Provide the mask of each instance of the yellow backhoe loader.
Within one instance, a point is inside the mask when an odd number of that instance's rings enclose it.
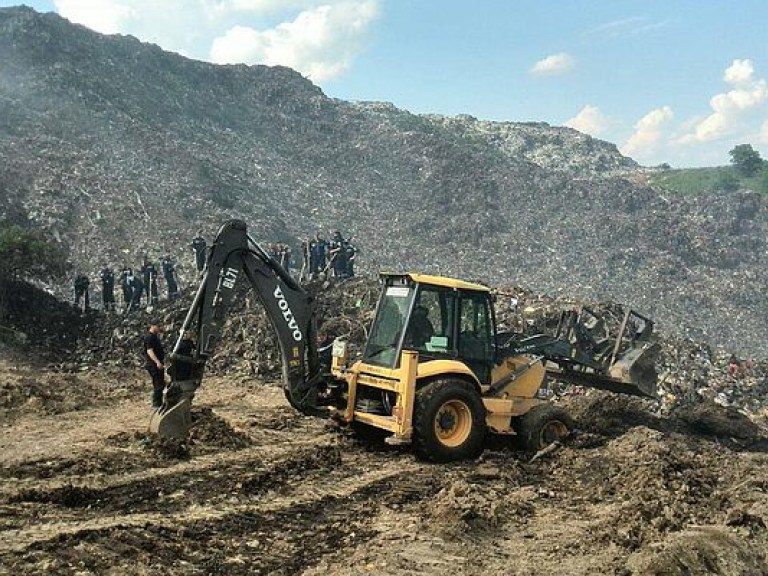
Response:
[[[353,427],[360,435],[380,434],[392,444],[411,444],[418,457],[439,462],[475,457],[481,453],[487,432],[519,436],[528,450],[539,450],[570,434],[574,423],[565,411],[537,397],[548,375],[560,380],[618,392],[655,398],[657,345],[651,341],[653,322],[633,311],[627,312],[616,335],[608,335],[599,317],[587,309],[563,313],[556,335],[538,335],[521,339],[509,333],[497,333],[492,290],[486,286],[449,278],[417,274],[381,274],[382,292],[361,358],[352,363],[346,341],[334,342],[330,370],[324,369],[317,350],[313,299],[246,232],[245,223],[234,220],[224,224],[209,252],[203,279],[180,332],[196,331],[196,348],[191,357],[178,355],[178,343],[171,356],[172,381],[166,389],[164,404],[151,419],[151,429],[162,436],[183,437],[189,430],[191,401],[202,380],[205,363],[220,338],[221,326],[241,276],[247,277],[275,327],[284,361],[284,390],[290,405],[305,413],[326,416]]]

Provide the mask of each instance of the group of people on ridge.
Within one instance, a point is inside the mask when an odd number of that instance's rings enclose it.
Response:
[[[120,286],[122,294],[122,309],[124,313],[146,308],[154,308],[159,302],[159,279],[164,280],[168,301],[177,298],[180,292],[174,259],[167,253],[156,264],[146,254],[138,273],[131,267],[123,264],[117,276],[112,269],[105,263],[99,273],[104,311],[113,311],[117,309],[115,294],[116,285]],[[354,265],[358,250],[349,239],[345,239],[340,231],[336,229],[329,240],[325,240],[321,232],[317,232],[314,238],[306,238],[301,244],[303,262],[299,276],[300,281],[332,277],[340,280],[355,276]],[[91,307],[89,289],[92,280],[85,274],[79,271],[74,280],[74,305],[86,311]],[[291,247],[284,243],[268,243],[269,255],[290,273],[293,263]],[[194,256],[197,270],[200,274],[205,266],[208,253],[208,245],[200,230],[190,243]]]
[[[301,244],[303,261],[301,276],[301,280],[332,276],[339,279],[352,278],[355,274],[354,269],[355,261],[358,250],[352,243],[350,239],[345,239],[338,229],[333,234],[330,241],[325,240],[320,232],[317,232],[314,238],[306,238]]]
[[[122,310],[126,313],[142,308],[142,299],[145,307],[157,306],[159,299],[158,276],[158,266],[145,254],[139,273],[135,273],[133,268],[126,264],[122,265],[117,276],[109,265],[105,263],[98,273],[101,286],[103,309],[107,311],[115,311],[117,307],[115,295],[115,286],[120,285],[122,298]],[[179,293],[175,262],[167,253],[159,262],[159,266],[167,291],[167,296],[169,300],[176,298]],[[78,272],[74,280],[74,302],[77,307],[86,310],[90,308],[90,278],[82,272]]]

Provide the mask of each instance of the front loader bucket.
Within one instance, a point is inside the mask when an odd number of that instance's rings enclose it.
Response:
[[[648,343],[626,351],[610,366],[608,373],[612,380],[620,382],[627,387],[624,391],[628,393],[656,398],[656,388],[658,376],[655,366],[660,352],[660,347],[658,343]]]
[[[184,398],[168,409],[160,408],[154,412],[150,420],[149,431],[163,438],[185,439],[189,432],[192,423],[191,412],[191,398]]]

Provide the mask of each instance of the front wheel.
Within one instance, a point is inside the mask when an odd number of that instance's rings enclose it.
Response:
[[[457,379],[440,379],[426,385],[416,393],[413,421],[413,448],[418,457],[436,462],[446,462],[477,457],[482,451],[487,429],[485,421],[485,408],[478,392],[467,382]]]
[[[522,446],[526,451],[537,452],[545,448],[556,441],[564,441],[574,429],[574,422],[570,415],[562,408],[548,404],[543,404],[534,407],[525,414],[519,418],[515,427]]]

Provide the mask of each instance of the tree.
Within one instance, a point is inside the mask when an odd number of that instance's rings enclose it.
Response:
[[[31,231],[16,225],[3,227],[0,223],[0,320],[5,318],[8,303],[13,286],[20,280],[48,280],[62,277],[66,270],[66,258],[64,250],[57,244],[44,238],[39,232]]]
[[[738,173],[746,177],[752,176],[761,170],[764,161],[761,158],[759,152],[755,151],[750,144],[741,144],[734,147],[729,153],[731,157],[731,163]]]
[[[0,228],[0,277],[7,279],[46,280],[57,278],[63,275],[66,269],[66,256],[62,248],[57,244],[44,238],[41,233],[25,229],[15,225],[7,227]]]

